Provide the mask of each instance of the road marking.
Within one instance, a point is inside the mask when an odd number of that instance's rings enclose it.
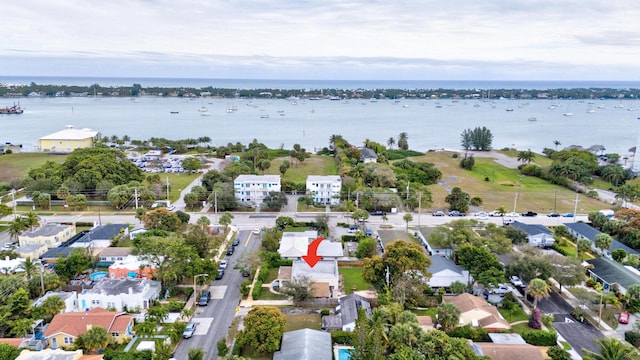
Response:
[[[253,233],[251,232],[250,232],[248,237],[247,238],[246,243],[245,241],[244,247],[247,247],[252,237]]]
[[[194,336],[197,335],[206,335],[208,332],[213,320],[213,317],[203,317],[201,318],[192,318],[192,320],[190,321],[197,323],[197,326],[194,332]]]
[[[576,322],[571,319],[567,317],[565,317],[565,321],[563,322],[568,323],[574,323]]]
[[[223,299],[227,289],[227,285],[221,285],[219,286],[211,286],[210,288],[211,294],[211,298],[214,299]]]

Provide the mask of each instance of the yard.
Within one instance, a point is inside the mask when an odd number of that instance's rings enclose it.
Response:
[[[0,156],[0,168],[2,168],[2,172],[0,172],[0,183],[8,183],[15,178],[21,178],[27,175],[30,169],[36,168],[42,166],[48,161],[52,161],[58,163],[62,163],[66,159],[66,155],[56,155],[41,153],[20,153],[18,154],[13,154]]]
[[[285,328],[284,332],[307,328],[317,330],[321,330],[321,316],[318,314],[285,314],[286,320]]]
[[[474,168],[470,171],[462,169],[459,165],[460,157],[454,160],[452,152],[430,152],[422,156],[414,158],[414,160],[433,163],[443,173],[442,180],[449,187],[459,186],[472,197],[479,196],[483,201],[481,208],[488,211],[503,206],[511,212],[516,202],[518,212],[530,210],[542,213],[549,213],[555,211],[559,213],[574,212],[576,193],[566,188],[552,184],[540,178],[521,175],[518,169],[511,169],[497,163],[491,158],[476,158]],[[440,184],[429,185],[433,200],[432,209],[443,209],[448,208],[448,204],[443,201],[448,193]],[[585,213],[601,209],[605,204],[597,200],[589,198],[583,195],[578,196],[578,212]]]
[[[371,284],[365,281],[362,277],[362,272],[361,268],[357,267],[350,268],[346,267],[340,267],[339,270],[340,275],[342,275],[343,279],[343,284],[345,292],[348,294],[352,293],[354,288],[357,291],[367,290],[370,288]]]
[[[291,166],[282,178],[282,181],[290,181],[296,183],[306,183],[307,176],[312,175],[337,175],[337,169],[333,157],[313,155],[311,157],[306,159],[301,163],[296,160],[292,160],[292,157],[277,158],[272,161],[269,169],[264,174],[280,175],[279,168],[285,159],[290,162]]]

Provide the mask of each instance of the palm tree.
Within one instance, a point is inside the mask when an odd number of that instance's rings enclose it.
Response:
[[[24,271],[27,280],[30,280],[33,275],[37,273],[38,269],[37,267],[38,263],[34,261],[29,257],[27,257],[24,262],[18,265],[18,269],[20,269]]]
[[[553,143],[555,147],[556,152],[558,147],[559,146],[561,145],[561,142],[557,140],[554,140]]]
[[[22,220],[18,218],[17,218],[9,224],[8,229],[9,234],[11,239],[13,240],[17,240],[18,236],[23,233],[23,232],[26,228],[26,226]]]
[[[529,164],[532,162],[535,157],[535,153],[529,149],[526,151],[521,151],[518,153],[517,160],[519,161],[526,162]]]
[[[401,132],[398,137],[397,144],[400,149],[404,150],[408,150],[408,134],[405,132]]]
[[[600,249],[602,254],[604,254],[605,250],[609,249],[610,248],[612,244],[612,240],[611,236],[605,233],[597,234],[594,241],[596,248]]]
[[[202,216],[197,220],[197,224],[201,226],[204,231],[206,227],[206,226],[210,225],[211,222],[210,221],[206,216]]]
[[[30,228],[30,230],[33,230],[33,228],[40,225],[38,215],[30,210],[22,219],[22,220],[26,226]]]
[[[110,335],[105,328],[98,326],[93,326],[84,334],[79,337],[82,348],[90,352],[93,351],[104,348],[107,346],[110,340]]]
[[[390,137],[387,141],[387,146],[388,144],[389,148],[393,148],[393,147],[396,143],[396,139],[395,141],[394,137]]]
[[[460,310],[453,304],[444,302],[439,306],[438,306],[436,315],[438,323],[442,326],[442,331],[446,332],[454,328],[459,324]]]
[[[537,303],[540,299],[545,298],[549,296],[549,286],[546,281],[538,278],[535,278],[530,281],[529,286],[529,293],[534,299],[534,309],[537,308]]]
[[[631,345],[612,337],[605,337],[605,338],[594,340],[600,346],[600,354],[587,350],[583,350],[583,359],[588,360],[638,360],[640,357],[635,349]]]
[[[413,217],[412,214],[408,213],[406,213],[403,215],[403,219],[406,223],[406,227],[405,231],[408,232],[408,228],[409,222],[413,221]]]
[[[46,317],[51,318],[62,311],[66,306],[63,300],[58,296],[48,296],[41,304],[38,308],[41,315]]]
[[[204,353],[202,349],[200,348],[190,348],[188,351],[188,360],[202,360],[204,357]]]
[[[584,253],[586,253],[590,248],[591,250],[591,245],[592,245],[590,240],[585,238],[582,238],[577,241],[577,251],[581,256],[581,261],[584,260]]]

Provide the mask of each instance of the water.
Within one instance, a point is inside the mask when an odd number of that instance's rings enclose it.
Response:
[[[215,145],[225,145],[230,142],[249,143],[255,138],[269,147],[291,149],[296,142],[311,152],[327,146],[331,135],[338,133],[354,145],[361,145],[366,138],[386,145],[390,137],[397,139],[399,132],[408,133],[410,149],[422,151],[432,149],[460,147],[460,133],[467,128],[486,126],[494,135],[493,148],[509,147],[539,151],[546,147],[554,148],[553,140],[560,140],[562,147],[574,144],[588,147],[594,144],[603,144],[608,151],[627,155],[628,149],[636,145],[639,132],[640,100],[599,100],[592,103],[575,100],[533,100],[526,102],[515,100],[500,100],[493,103],[471,100],[380,100],[373,102],[366,100],[332,101],[246,99],[197,99],[144,97],[135,99],[125,98],[75,98],[20,98],[20,104],[26,111],[21,115],[0,115],[0,141],[23,145],[25,151],[34,151],[38,138],[63,129],[68,123],[78,128],[91,128],[106,136],[116,135],[120,137],[127,135],[133,139],[146,140],[155,137],[182,139],[209,136]],[[225,110],[235,105],[239,110],[230,114]],[[199,111],[202,106],[207,108],[206,117]],[[8,105],[15,99],[0,99]],[[548,109],[551,104],[557,104],[556,109]],[[595,112],[587,114],[587,108],[592,108]],[[574,116],[562,116],[569,111]],[[533,116],[537,121],[529,121]]]
[[[351,349],[341,348],[339,349],[338,350],[338,360],[350,360],[351,357],[350,350]]]

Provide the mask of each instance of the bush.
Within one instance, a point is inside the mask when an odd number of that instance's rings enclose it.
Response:
[[[468,324],[464,326],[458,327],[453,329],[446,334],[451,337],[455,337],[467,339],[471,340],[475,342],[489,342],[491,341],[488,335],[489,332],[487,330],[480,328],[473,328]]]
[[[335,331],[331,333],[332,343],[336,343],[341,344],[350,345],[352,340],[352,333],[347,331]]]
[[[542,173],[542,169],[538,165],[532,164],[529,164],[522,166],[521,170],[520,168],[522,174],[524,175],[531,176],[540,177]]]
[[[320,313],[322,317],[323,316],[326,316],[330,314],[330,310],[325,308],[323,309],[322,309]]]
[[[570,256],[569,252],[566,250],[560,247],[561,246],[557,243],[559,242],[554,242],[553,246],[552,244],[552,249],[565,256]]]
[[[475,160],[473,156],[468,156],[470,157],[466,157],[460,161],[460,167],[467,170],[472,170],[474,165],[475,165]]]
[[[257,300],[260,296],[262,290],[262,286],[263,282],[259,280],[255,283],[252,293],[252,297]]]
[[[535,329],[541,329],[542,325],[541,320],[541,313],[539,309],[534,309],[530,315],[528,324],[530,328]]]
[[[555,346],[557,343],[557,335],[555,331],[532,330],[530,331],[525,331],[521,333],[521,335],[525,341],[529,344],[536,346]]]
[[[221,357],[222,357],[226,356],[229,350],[229,348],[226,343],[226,339],[225,338],[221,338],[217,343],[217,355]]]
[[[357,239],[355,235],[342,235],[341,238],[342,241],[345,242],[353,242],[357,241]]]
[[[452,156],[453,159],[456,159],[460,156],[456,153],[454,153]]]
[[[242,282],[240,287],[240,291],[243,297],[245,297],[249,294],[250,286],[252,282],[250,280],[246,280]]]
[[[520,304],[517,300],[513,292],[508,292],[504,297],[502,301],[502,305],[503,309],[507,310],[511,310],[522,307],[521,306]]]
[[[264,263],[261,267],[260,272],[258,275],[258,280],[262,283],[267,279],[269,272],[269,267],[267,266],[263,266],[265,265]]]
[[[543,315],[541,319],[543,324],[547,327],[551,327],[553,322],[554,318],[553,314],[545,314],[547,315]]]
[[[640,334],[634,331],[628,331],[624,333],[625,337],[625,341],[629,342],[631,344],[636,348],[640,346]]]
[[[552,359],[550,360],[571,360],[571,355],[564,349],[558,346],[552,346],[554,347],[549,347],[547,351],[547,355]]]

